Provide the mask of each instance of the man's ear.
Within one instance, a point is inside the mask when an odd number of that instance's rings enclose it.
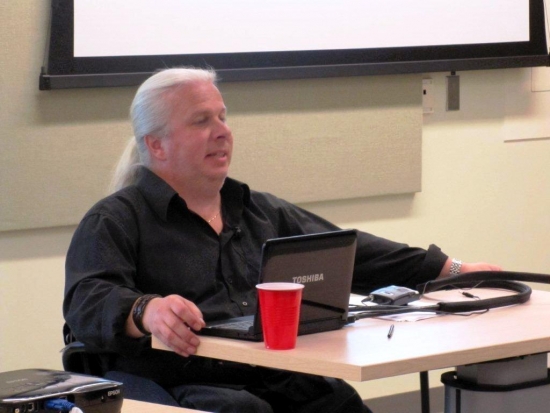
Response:
[[[166,159],[166,155],[164,145],[163,139],[159,137],[151,135],[145,135],[145,142],[150,154],[151,158],[162,161]]]

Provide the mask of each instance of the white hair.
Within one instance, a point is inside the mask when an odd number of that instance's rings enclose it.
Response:
[[[145,136],[150,135],[162,138],[169,134],[169,122],[172,112],[172,102],[165,97],[171,91],[194,82],[210,82],[215,84],[217,80],[215,71],[208,69],[184,68],[174,68],[161,70],[149,78],[138,88],[130,109],[130,116],[134,133],[117,164],[109,189],[112,193],[135,182],[137,168],[142,165],[150,166],[150,155],[145,142]]]

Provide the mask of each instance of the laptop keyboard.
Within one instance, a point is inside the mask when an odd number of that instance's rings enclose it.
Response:
[[[225,324],[217,325],[216,328],[229,329],[244,330],[248,330],[253,324],[254,323],[250,320],[246,320],[242,321],[239,321],[227,323]]]

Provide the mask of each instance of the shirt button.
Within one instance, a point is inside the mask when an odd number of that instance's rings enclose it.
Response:
[[[244,302],[242,302],[243,307],[244,306],[248,306],[248,304],[245,300]]]

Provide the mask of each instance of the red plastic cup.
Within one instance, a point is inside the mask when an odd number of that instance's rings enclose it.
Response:
[[[295,283],[277,283],[265,283],[256,285],[259,295],[259,300],[260,310],[265,347],[269,349],[283,350],[295,348],[298,330],[302,292],[304,285]]]

